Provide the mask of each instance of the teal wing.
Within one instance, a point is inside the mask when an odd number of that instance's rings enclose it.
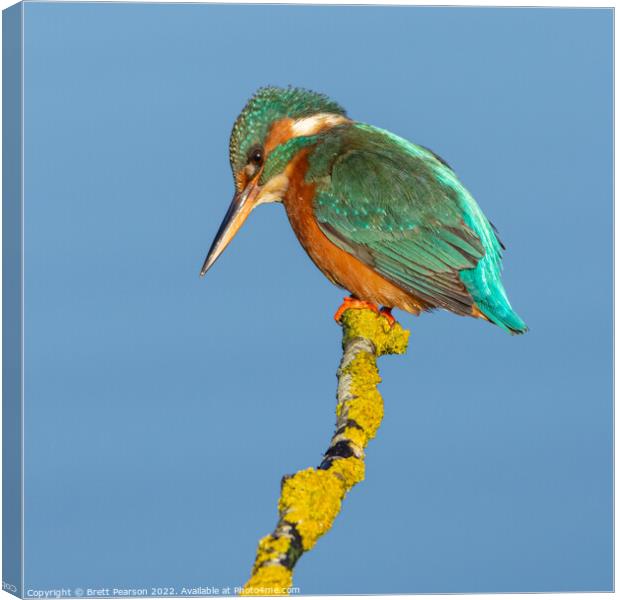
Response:
[[[458,181],[450,167],[430,151],[387,132],[367,125],[356,124],[332,130],[316,147],[310,158],[308,178],[316,183],[318,189],[313,210],[320,228],[333,243],[353,255],[401,288],[408,290],[432,306],[442,307],[459,314],[471,314],[474,303],[491,321],[512,332],[525,332],[526,326],[511,308],[501,282],[501,245],[492,227],[473,199]]]

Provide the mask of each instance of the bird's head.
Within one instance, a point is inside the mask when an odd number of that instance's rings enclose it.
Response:
[[[229,144],[230,161],[235,183],[235,194],[208,253],[200,274],[205,274],[230,242],[250,213],[259,204],[282,201],[288,187],[287,165],[303,147],[313,142],[313,137],[334,126],[348,121],[344,109],[324,95],[303,89],[266,87],[259,90],[248,102],[238,117],[233,127]]]

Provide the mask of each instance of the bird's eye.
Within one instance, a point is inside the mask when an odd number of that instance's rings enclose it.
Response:
[[[261,147],[253,147],[248,154],[248,163],[258,166],[262,165],[263,159],[263,151]]]

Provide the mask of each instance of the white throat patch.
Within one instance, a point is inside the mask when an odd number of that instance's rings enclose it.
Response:
[[[256,205],[275,202],[282,202],[288,190],[289,183],[289,179],[287,175],[282,173],[270,179],[261,189],[256,201]]]

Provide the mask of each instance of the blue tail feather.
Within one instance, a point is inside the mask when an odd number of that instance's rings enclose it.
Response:
[[[488,269],[481,261],[476,269],[461,271],[460,277],[471,295],[480,311],[492,322],[512,334],[522,334],[529,330],[527,325],[512,308],[497,272]]]
[[[512,334],[522,334],[528,331],[528,327],[515,311],[508,305],[495,304],[495,305],[484,304],[480,303],[478,305],[482,313],[490,319],[494,323]]]

